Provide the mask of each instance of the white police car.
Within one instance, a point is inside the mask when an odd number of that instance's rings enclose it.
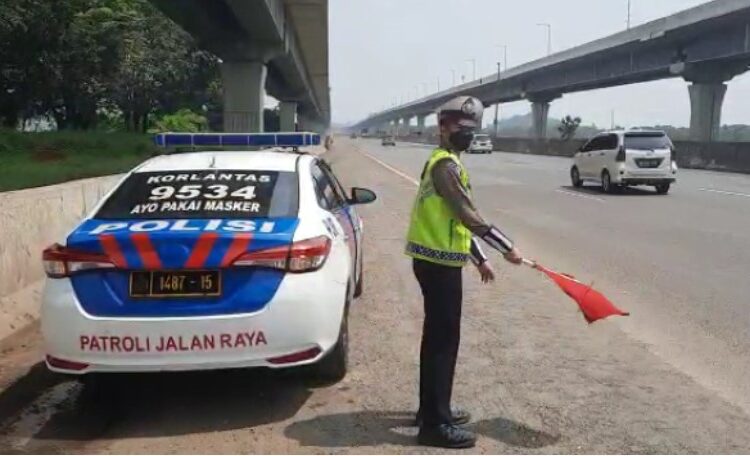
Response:
[[[233,151],[179,153],[152,158],[130,172],[65,239],[42,252],[47,277],[42,306],[42,327],[49,369],[66,373],[168,371],[263,366],[273,368],[311,364],[319,377],[334,380],[344,376],[347,368],[347,319],[350,302],[362,292],[362,222],[353,206],[376,200],[372,191],[356,188],[346,193],[328,165],[316,156],[278,150],[249,152]],[[320,143],[316,134],[207,135],[167,134],[156,137],[161,145],[264,145],[299,146]]]

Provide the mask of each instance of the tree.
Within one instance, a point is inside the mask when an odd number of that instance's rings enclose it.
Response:
[[[560,122],[558,129],[559,132],[563,141],[567,141],[573,138],[581,123],[581,117],[576,117],[574,118],[567,114]]]
[[[133,131],[147,131],[150,114],[162,115],[184,109],[204,111],[219,98],[220,91],[214,87],[219,79],[219,61],[215,56],[198,48],[193,39],[146,0],[126,0],[130,5],[133,18],[127,24],[122,36],[123,46],[117,76],[110,84],[109,93],[111,100],[123,113],[127,129]]]
[[[13,128],[23,119],[35,116],[50,116],[55,118],[58,128],[93,128],[100,119],[106,119],[110,128],[112,120],[121,119],[129,130],[146,131],[151,114],[161,115],[185,108],[201,112],[220,103],[216,86],[219,82],[218,59],[209,53],[199,50],[192,38],[145,0],[15,0],[0,3],[0,124]]]

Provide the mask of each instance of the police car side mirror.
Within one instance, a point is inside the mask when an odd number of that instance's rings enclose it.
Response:
[[[353,205],[368,204],[374,202],[377,198],[376,194],[372,191],[368,189],[354,187],[351,192],[352,194],[351,198],[349,199],[349,203]]]

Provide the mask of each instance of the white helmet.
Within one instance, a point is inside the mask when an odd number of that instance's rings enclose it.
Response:
[[[446,118],[449,119],[454,119],[462,126],[477,128],[481,126],[484,109],[483,103],[477,98],[469,96],[459,96],[449,101],[437,109],[437,115],[439,120]]]

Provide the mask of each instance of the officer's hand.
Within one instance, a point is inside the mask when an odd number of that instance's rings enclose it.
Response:
[[[479,272],[483,283],[487,283],[491,282],[495,280],[495,274],[493,270],[489,261],[485,261],[485,262],[477,266]]]
[[[519,251],[515,248],[514,247],[511,251],[505,254],[504,255],[505,260],[513,264],[518,265],[522,264],[523,258],[523,257]]]

